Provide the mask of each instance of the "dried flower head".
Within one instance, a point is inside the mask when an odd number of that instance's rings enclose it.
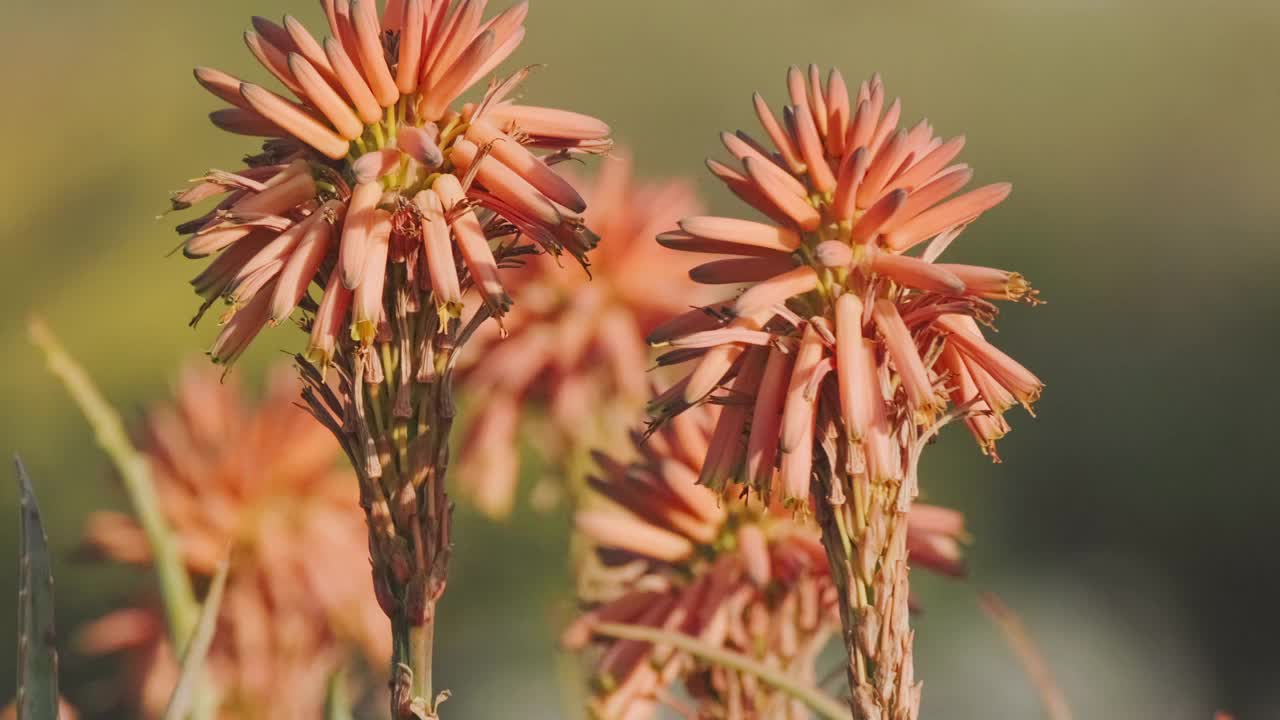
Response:
[[[339,447],[327,431],[294,404],[299,384],[287,368],[274,374],[262,405],[248,406],[233,384],[221,384],[213,369],[189,369],[183,374],[173,402],[160,405],[148,414],[141,448],[150,463],[160,508],[180,543],[187,568],[195,578],[209,578],[224,555],[231,551],[233,560],[208,665],[223,698],[224,717],[319,718],[326,680],[356,651],[379,669],[391,652],[387,621],[365,583],[351,580],[369,577],[368,534],[356,502],[356,484],[349,470],[342,470]],[[161,716],[178,673],[158,606],[147,604],[110,613],[84,630],[80,639],[90,653],[126,652],[133,682],[128,699],[137,701],[148,718]],[[140,565],[150,562],[150,548],[134,519],[112,512],[96,512],[89,520],[86,537],[90,546],[114,561]]]
[[[815,662],[831,633],[839,627],[837,596],[817,529],[777,505],[768,509],[741,492],[724,499],[696,482],[710,443],[716,414],[706,405],[674,419],[645,443],[636,443],[641,459],[626,465],[600,453],[596,457],[603,472],[590,483],[611,502],[577,512],[576,527],[597,545],[601,561],[610,568],[586,595],[590,609],[565,632],[564,642],[575,649],[587,646],[597,622],[639,624],[687,634],[786,671],[800,683],[816,684]],[[712,665],[683,652],[633,640],[606,640],[594,668],[597,691],[592,708],[602,718],[649,718],[660,703],[680,704],[670,690],[678,682],[699,706],[689,717],[808,717],[788,708],[788,700],[747,674]],[[917,506],[912,514],[908,542],[912,558],[922,566],[953,575],[962,571],[958,539],[963,533],[963,516],[945,508]]]
[[[585,217],[603,241],[592,255],[591,273],[565,272],[551,256],[531,257],[522,267],[505,272],[503,279],[516,302],[512,311],[504,320],[505,340],[492,324],[478,332],[460,361],[474,415],[465,436],[459,467],[459,487],[487,514],[504,517],[513,505],[518,469],[517,427],[522,408],[531,403],[544,406],[550,419],[538,445],[548,458],[575,456],[592,447],[612,447],[622,438],[649,396],[644,372],[651,359],[644,335],[697,302],[708,300],[706,291],[688,278],[688,265],[651,241],[655,234],[681,217],[701,211],[691,186],[677,181],[646,183],[634,180],[630,156],[615,153],[585,192],[591,206]]]
[[[491,85],[479,102],[454,107],[461,95],[491,73],[517,48],[524,36],[525,2],[484,20],[485,0],[391,0],[380,14],[374,0],[322,0],[332,36],[320,42],[297,19],[286,15],[282,25],[257,17],[244,40],[255,58],[295,99],[210,68],[196,68],[197,82],[231,106],[211,114],[214,124],[229,132],[267,137],[263,151],[238,172],[212,171],[172,200],[177,210],[216,196],[223,198],[208,214],[179,226],[187,257],[218,256],[192,283],[205,299],[201,314],[220,297],[231,303],[210,354],[218,362],[232,363],[266,324],[285,321],[300,303],[313,313],[308,358],[326,366],[347,334],[366,347],[396,319],[384,311],[384,293],[404,289],[412,311],[428,292],[443,322],[458,315],[466,285],[477,287],[493,315],[502,315],[510,303],[496,272],[503,255],[489,246],[493,238],[527,236],[554,256],[566,250],[582,262],[597,240],[581,221],[582,197],[532,151],[547,150],[562,158],[573,152],[603,152],[610,146],[606,124],[573,112],[516,104],[509,99],[528,71]],[[324,290],[318,304],[307,296],[312,282]]]
[[[823,81],[818,67],[788,73],[789,102],[780,121],[758,94],[755,109],[773,149],[742,132],[721,136],[737,167],[709,160],[708,166],[730,189],[769,221],[690,216],[659,240],[667,246],[697,252],[735,255],[702,265],[703,281],[750,284],[736,299],[686,315],[651,335],[653,341],[696,352],[696,367],[688,377],[654,403],[660,419],[701,401],[725,403],[700,480],[713,488],[740,481],[771,497],[776,491],[794,508],[807,510],[812,486],[822,494],[816,508],[850,623],[865,624],[867,613],[877,613],[882,631],[878,645],[861,650],[852,642],[856,629],[845,627],[855,717],[916,718],[921,687],[912,678],[907,613],[906,516],[917,493],[916,469],[921,448],[950,418],[963,416],[986,453],[1007,430],[1003,412],[1018,402],[1030,409],[1043,387],[1037,377],[985,340],[979,325],[994,321],[994,300],[1037,301],[1037,295],[1017,272],[935,261],[968,224],[1009,196],[1009,184],[991,185],[957,195],[973,176],[967,165],[952,163],[965,141],[938,139],[927,122],[900,130],[900,102],[889,103],[878,76],[851,93],[836,70]]]

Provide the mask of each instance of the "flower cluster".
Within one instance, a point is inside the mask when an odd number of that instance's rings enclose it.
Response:
[[[318,718],[326,682],[355,649],[380,670],[390,653],[388,624],[366,584],[349,581],[368,574],[368,535],[356,503],[356,485],[349,470],[341,470],[341,455],[334,438],[295,404],[299,384],[287,368],[279,369],[259,406],[246,405],[233,385],[220,383],[216,371],[195,368],[184,373],[173,402],[155,407],[147,417],[141,449],[150,464],[160,509],[180,544],[183,558],[192,577],[208,579],[228,551],[234,556],[207,666],[223,698],[223,717],[249,718],[271,709],[273,717]],[[129,696],[149,718],[162,716],[178,672],[158,605],[145,604],[111,613],[84,629],[81,644],[92,654],[125,652],[132,683]],[[91,516],[85,536],[90,547],[118,563],[149,564],[152,552],[139,526],[128,516],[102,511]]]
[[[818,68],[792,68],[787,77],[789,100],[780,122],[760,95],[755,98],[756,113],[772,148],[742,132],[721,135],[737,166],[709,161],[711,172],[769,221],[690,216],[659,240],[670,248],[732,256],[699,267],[704,282],[749,284],[734,300],[687,313],[650,336],[697,365],[685,379],[654,402],[660,419],[700,402],[725,403],[700,478],[712,488],[739,481],[800,510],[808,507],[812,487],[822,494],[815,508],[844,599],[851,682],[856,717],[917,717],[919,691],[910,674],[911,633],[895,607],[905,607],[907,592],[907,514],[918,491],[916,472],[920,450],[944,422],[963,416],[986,453],[1008,429],[1002,414],[1016,402],[1030,408],[1043,386],[1034,375],[986,340],[979,325],[993,322],[996,300],[1037,302],[1037,295],[1017,272],[936,261],[966,226],[1009,196],[1009,184],[994,184],[959,194],[974,175],[969,166],[953,163],[965,140],[938,138],[927,122],[900,129],[901,104],[889,102],[878,76],[850,91],[836,70],[823,79]],[[859,649],[850,623],[888,628],[874,646]]]
[[[781,669],[801,683],[816,684],[815,663],[831,632],[839,627],[837,589],[833,586],[818,529],[797,519],[777,503],[771,509],[737,492],[724,499],[696,482],[711,440],[717,413],[707,405],[675,418],[645,442],[636,442],[640,460],[627,465],[600,453],[595,457],[603,470],[591,485],[610,502],[578,511],[576,527],[596,544],[601,561],[609,568],[586,613],[565,632],[564,642],[572,648],[584,648],[594,636],[593,626],[599,622],[626,623],[683,633]],[[679,682],[698,707],[690,717],[779,717],[790,701],[752,676],[712,664],[684,652],[635,640],[603,640],[594,668],[597,693],[591,705],[599,718],[650,718],[661,703],[680,704],[670,687]],[[911,516],[907,545],[919,565],[954,576],[962,571],[958,539],[963,533],[963,519],[956,511],[917,505]]]
[[[321,42],[292,16],[278,24],[256,17],[245,41],[255,58],[294,98],[203,67],[194,73],[201,85],[231,106],[212,113],[213,123],[232,132],[269,138],[240,172],[212,171],[174,199],[176,209],[221,197],[208,213],[180,226],[186,256],[216,256],[193,283],[205,302],[201,314],[221,298],[230,304],[210,353],[215,362],[232,363],[266,325],[283,322],[302,307],[301,324],[311,337],[299,360],[307,409],[337,437],[353,463],[369,528],[375,595],[393,624],[392,716],[404,718],[435,712],[430,664],[435,606],[444,592],[453,542],[445,482],[453,417],[453,374],[459,348],[491,318],[506,315],[511,303],[498,269],[530,254],[569,255],[585,266],[598,237],[583,224],[585,200],[552,166],[576,154],[607,152],[609,126],[579,113],[518,103],[512,98],[530,69],[520,70],[464,103],[462,96],[504,62],[523,40],[527,4],[521,2],[486,20],[486,0],[391,0],[380,10],[375,0],[322,0],[331,36]],[[473,289],[481,301],[466,305]]]
[[[517,48],[523,38],[527,4],[521,3],[486,21],[482,0],[404,0],[389,2],[380,16],[374,0],[323,0],[331,36],[321,43],[294,17],[285,16],[283,26],[258,17],[244,39],[255,57],[297,100],[210,68],[195,69],[199,84],[232,107],[212,112],[213,123],[227,131],[270,138],[244,169],[234,172],[212,171],[172,200],[176,209],[221,196],[215,209],[179,227],[187,257],[218,256],[193,282],[208,308],[221,297],[232,305],[210,354],[219,362],[232,362],[267,323],[281,323],[301,304],[313,312],[308,357],[320,366],[332,361],[336,347],[348,333],[366,347],[395,319],[384,312],[383,293],[401,287],[412,310],[427,292],[442,318],[457,317],[462,305],[461,268],[496,316],[510,305],[497,272],[500,258],[489,245],[493,237],[525,235],[556,256],[566,250],[582,261],[597,240],[582,224],[583,199],[533,151],[601,153],[609,148],[608,126],[592,118],[566,111],[513,103],[509,98],[528,71],[492,85],[479,102],[452,108],[458,97],[489,74]],[[307,296],[313,281],[324,290],[318,304]]]
[[[513,506],[518,467],[517,428],[523,406],[539,404],[547,410],[549,430],[537,437],[541,452],[549,458],[578,456],[587,448],[611,447],[634,421],[649,395],[644,373],[650,357],[644,336],[655,327],[707,298],[707,292],[688,278],[688,265],[653,243],[653,236],[682,216],[699,212],[700,206],[688,184],[674,181],[647,183],[634,180],[629,155],[615,153],[584,193],[591,203],[585,219],[601,238],[601,246],[592,253],[591,273],[565,272],[550,255],[531,258],[521,268],[505,271],[503,278],[516,302],[504,321],[505,336],[492,323],[478,331],[460,360],[460,379],[469,389],[466,398],[475,412],[464,437],[458,469],[459,487],[486,514],[501,517]]]

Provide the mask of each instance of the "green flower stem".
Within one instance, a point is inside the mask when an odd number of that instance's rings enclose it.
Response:
[[[821,717],[827,720],[848,720],[848,709],[821,692],[818,688],[799,683],[784,672],[767,666],[741,654],[712,646],[686,634],[643,626],[609,623],[592,624],[592,631],[597,634],[617,638],[668,645],[720,666],[751,675],[791,697],[802,702]]]
[[[119,414],[106,400],[85,371],[70,355],[41,320],[32,318],[29,327],[30,339],[44,354],[50,370],[61,382],[93,429],[97,443],[116,467],[138,520],[151,548],[170,640],[178,656],[185,654],[200,611],[179,547],[159,507],[148,462],[132,445]],[[195,703],[194,718],[209,718],[213,716],[214,700],[202,682]]]

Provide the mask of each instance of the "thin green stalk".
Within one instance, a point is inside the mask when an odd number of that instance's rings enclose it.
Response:
[[[325,720],[353,720],[350,701],[347,694],[345,673],[340,670],[331,675],[326,688],[324,715]]]
[[[199,680],[204,671],[204,664],[215,633],[218,616],[229,573],[230,559],[229,554],[221,560],[217,568],[182,660],[179,678],[171,696],[164,715],[164,720],[185,720],[194,700],[196,690],[200,685]]]
[[[41,320],[33,317],[29,325],[30,339],[44,354],[50,370],[61,382],[93,429],[98,446],[106,453],[118,471],[140,525],[151,549],[170,640],[179,656],[184,654],[199,614],[199,608],[182,557],[180,548],[160,510],[148,462],[132,445],[120,415],[106,400],[83,368],[75,361]],[[211,695],[203,690],[206,684],[202,683],[195,705],[195,718],[212,718],[214,705]]]
[[[741,654],[710,645],[688,635],[651,627],[610,623],[592,624],[592,630],[597,634],[612,637],[668,645],[720,666],[751,675],[791,697],[802,702],[821,717],[830,720],[848,720],[848,709],[813,686],[801,684],[778,669],[767,666]]]
[[[412,690],[413,697],[425,698],[429,702],[434,702],[433,691],[432,661],[435,617],[434,612],[424,625],[410,627],[409,632],[410,666],[414,672]]]

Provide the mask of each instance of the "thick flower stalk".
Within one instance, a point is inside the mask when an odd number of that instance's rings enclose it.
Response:
[[[566,645],[583,649],[594,637],[602,647],[594,663],[595,694],[591,707],[597,718],[652,718],[663,703],[684,709],[689,717],[809,718],[808,711],[795,699],[755,677],[675,649],[634,640],[610,640],[592,631],[597,623],[627,623],[681,633],[779,669],[798,684],[811,687],[817,684],[815,663],[832,632],[839,628],[839,601],[817,529],[777,503],[770,509],[741,491],[722,496],[696,483],[712,440],[717,413],[706,405],[677,417],[636,448],[641,458],[627,465],[601,453],[596,456],[601,469],[591,486],[612,503],[589,506],[576,512],[577,528],[595,543],[605,570],[584,596],[588,609],[564,634]],[[912,510],[906,542],[920,564],[951,576],[961,573],[959,537],[963,535],[963,518],[955,510],[919,505]],[[697,708],[683,708],[675,687],[679,684]]]
[[[369,528],[375,593],[392,622],[394,642],[393,713],[397,718],[435,714],[430,671],[434,609],[445,587],[451,544],[444,480],[453,410],[452,377],[457,349],[489,318],[504,316],[511,302],[499,276],[500,265],[539,249],[557,258],[566,252],[582,263],[597,239],[581,221],[585,203],[573,186],[549,168],[556,159],[608,150],[608,127],[596,119],[567,111],[517,104],[510,99],[528,70],[491,85],[475,103],[458,104],[459,96],[493,72],[521,43],[527,6],[523,3],[485,20],[485,0],[391,0],[381,12],[372,0],[322,0],[332,36],[321,42],[292,16],[279,25],[257,17],[245,38],[250,51],[294,99],[209,68],[196,69],[197,81],[231,107],[212,113],[214,124],[232,132],[268,137],[261,152],[238,172],[213,171],[173,199],[176,208],[217,196],[223,198],[209,213],[179,227],[188,257],[217,256],[193,283],[206,301],[201,313],[222,297],[230,305],[210,353],[216,362],[232,363],[265,325],[283,323],[301,306],[300,322],[311,338],[298,360],[309,387],[303,396],[312,411],[338,437],[357,471]],[[474,290],[482,300],[464,316],[464,295]]]
[[[588,449],[619,447],[650,395],[644,372],[652,360],[644,335],[692,305],[711,300],[706,289],[688,279],[689,264],[653,243],[653,236],[680,218],[701,211],[691,186],[678,181],[644,182],[634,179],[629,155],[615,152],[594,181],[583,186],[590,208],[585,218],[602,242],[592,254],[591,273],[565,272],[550,255],[533,258],[502,276],[515,302],[501,329],[491,323],[477,332],[459,362],[459,379],[468,389],[465,400],[473,409],[460,451],[456,487],[487,515],[503,518],[513,508],[518,470],[518,427],[524,407],[540,406],[547,420],[539,425],[536,445],[564,482],[544,481],[535,496],[551,500],[578,492]]]
[[[1036,303],[1036,294],[1017,272],[936,261],[966,226],[1007,197],[1011,186],[1000,183],[961,193],[974,174],[966,165],[952,163],[965,141],[935,137],[927,121],[900,130],[900,103],[888,103],[878,76],[850,93],[837,70],[824,79],[815,66],[806,73],[793,67],[788,76],[789,101],[780,120],[757,94],[754,106],[771,147],[743,132],[722,134],[735,166],[709,161],[711,171],[767,221],[691,216],[658,240],[668,247],[732,257],[713,260],[695,270],[702,282],[744,283],[747,289],[731,301],[691,312],[653,333],[650,340],[695,363],[692,373],[653,403],[659,420],[702,402],[724,403],[700,479],[714,489],[738,481],[803,513],[813,500],[841,604],[854,717],[912,720],[918,716],[920,686],[913,677],[908,602],[909,545],[907,519],[918,491],[917,468],[921,449],[948,419],[963,417],[985,452],[995,457],[994,443],[1009,429],[1002,414],[1017,402],[1029,408],[1043,387],[1036,377],[985,339],[979,325],[992,323],[997,299]]]
[[[233,556],[224,602],[220,604],[217,631],[205,666],[221,699],[220,718],[319,718],[328,677],[345,665],[353,652],[381,671],[390,649],[387,620],[369,592],[347,579],[367,572],[367,532],[356,502],[356,485],[334,438],[295,404],[299,387],[295,374],[283,367],[275,373],[262,403],[247,405],[235,384],[222,382],[211,368],[190,369],[183,374],[174,399],[149,411],[140,438],[140,450],[150,465],[161,510],[180,545],[190,575],[206,582],[229,551]],[[158,604],[149,602],[112,612],[81,631],[81,643],[91,654],[120,653],[126,670],[121,695],[148,719],[162,717],[178,674],[178,664],[167,638],[163,613]],[[85,537],[90,548],[116,562],[143,565],[151,561],[151,549],[141,529],[131,517],[101,510],[90,517]]]

